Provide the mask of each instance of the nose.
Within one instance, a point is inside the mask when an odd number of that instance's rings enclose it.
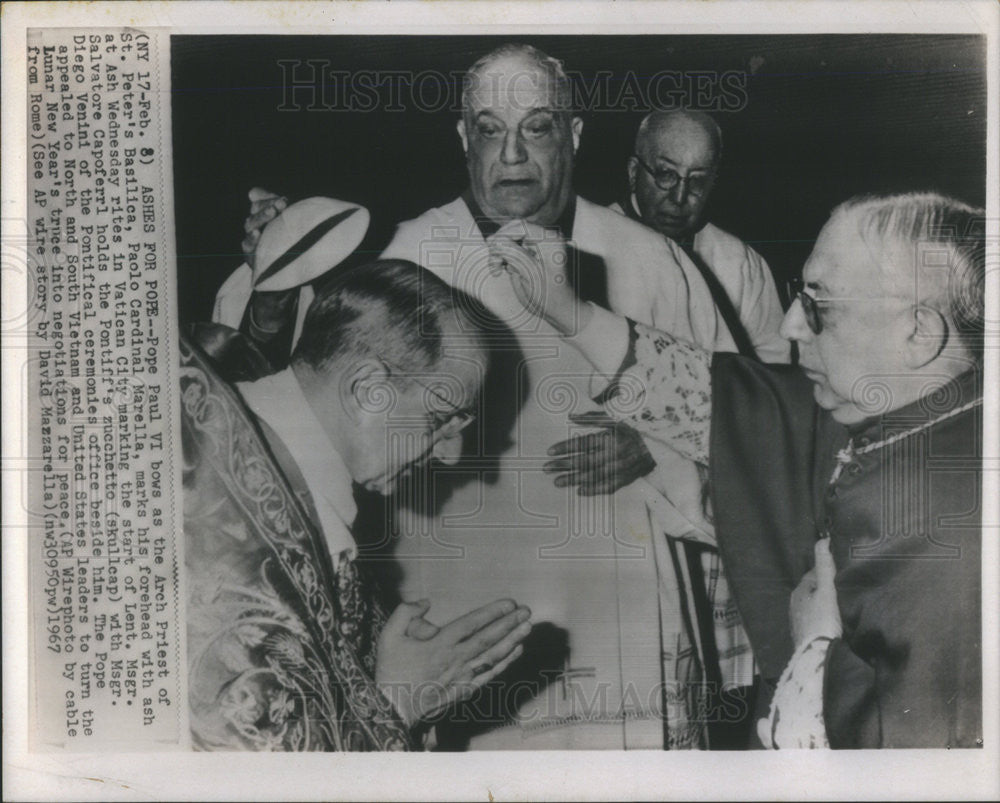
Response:
[[[500,156],[501,162],[505,164],[517,164],[523,162],[527,159],[527,155],[521,135],[520,130],[516,128],[506,132]]]
[[[779,334],[784,338],[791,341],[802,342],[810,340],[814,335],[807,322],[800,300],[796,297],[786,313],[779,330]]]
[[[436,441],[432,449],[432,454],[434,458],[443,464],[448,465],[454,465],[460,459],[462,450],[462,433],[457,433],[449,437],[443,438]]]
[[[689,191],[687,178],[681,178],[678,182],[672,189],[668,191],[668,199],[674,204],[679,207],[684,206],[688,197]]]

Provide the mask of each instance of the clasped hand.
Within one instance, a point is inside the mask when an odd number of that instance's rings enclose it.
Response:
[[[834,581],[836,568],[829,546],[829,537],[817,541],[814,549],[815,561],[814,568],[807,572],[791,595],[790,604],[790,619],[793,642],[796,648],[816,638],[838,638],[842,633],[842,626]]]
[[[501,599],[470,612],[441,627],[436,626],[423,617],[431,605],[427,600],[399,605],[388,620],[379,638],[376,665],[376,682],[380,690],[394,705],[402,718],[409,726],[440,713],[453,704],[466,698],[501,672],[520,655],[523,649],[521,642],[530,632],[530,610],[508,599]]]

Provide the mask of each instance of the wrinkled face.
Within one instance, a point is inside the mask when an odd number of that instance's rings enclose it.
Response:
[[[714,183],[717,160],[717,154],[713,138],[704,127],[689,119],[677,118],[650,133],[641,144],[638,155],[642,161],[632,156],[628,164],[630,186],[636,198],[639,213],[646,224],[668,237],[676,239],[683,238],[695,232],[701,225],[705,208]]]
[[[853,424],[908,403],[901,395],[899,386],[910,370],[906,365],[904,347],[913,330],[912,299],[885,289],[880,285],[878,259],[905,257],[888,251],[880,257],[859,234],[857,221],[851,212],[833,218],[823,229],[803,270],[805,292],[820,300],[818,309],[822,322],[821,334],[815,334],[808,325],[800,300],[794,300],[783,321],[781,331],[783,336],[799,343],[800,365],[814,385],[814,396],[819,406],[832,412],[834,419],[843,424]]]
[[[472,194],[485,214],[496,221],[519,218],[543,225],[555,223],[572,194],[572,167],[583,121],[572,117],[565,100],[561,101],[552,77],[546,70],[521,55],[497,59],[481,70],[471,91],[467,93],[465,110],[458,131],[465,150]]]
[[[390,496],[407,474],[423,469],[434,459],[451,466],[461,457],[464,428],[474,420],[478,410],[476,400],[481,387],[485,361],[484,354],[463,352],[460,357],[447,357],[433,370],[408,372],[397,366],[391,366],[392,374],[403,374],[402,378],[392,377],[378,389],[369,393],[371,414],[361,418],[358,432],[364,445],[354,477],[367,490]]]

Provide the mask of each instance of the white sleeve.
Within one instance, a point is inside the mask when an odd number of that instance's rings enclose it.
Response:
[[[253,280],[251,267],[244,263],[234,270],[216,294],[212,317],[212,322],[222,324],[238,330],[253,290]]]
[[[391,241],[379,257],[379,259],[396,259],[407,260],[421,265],[421,238],[419,228],[404,222],[398,226]]]
[[[629,345],[628,322],[625,318],[592,303],[588,302],[593,312],[586,326],[571,337],[565,337],[566,342],[575,347],[594,367],[597,374],[604,375],[604,385],[617,374],[627,354]]]
[[[763,257],[750,247],[746,245],[746,259],[743,265],[743,296],[740,300],[740,317],[761,360],[767,363],[788,363],[790,359],[790,343],[781,336],[779,331],[784,315],[771,270]]]

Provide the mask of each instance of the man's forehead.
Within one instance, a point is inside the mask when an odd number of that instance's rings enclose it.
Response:
[[[479,349],[457,349],[447,348],[445,353],[434,370],[435,383],[448,409],[467,408],[479,394],[485,377],[487,366],[486,351]],[[430,399],[432,406],[436,408],[442,406],[435,403],[435,399]]]
[[[519,111],[529,111],[536,108],[569,109],[568,98],[562,97],[555,75],[548,69],[529,58],[522,56],[512,56],[491,62],[470,75],[465,104],[473,111],[499,109],[513,109]]]
[[[862,236],[857,220],[852,214],[844,214],[831,219],[822,229],[803,269],[803,279],[805,283],[839,293],[877,282],[877,266],[868,243]]]
[[[682,161],[696,163],[702,167],[711,167],[714,163],[716,156],[713,138],[705,128],[683,118],[679,120],[668,122],[651,132],[646,141],[651,156],[665,158],[678,163]]]

